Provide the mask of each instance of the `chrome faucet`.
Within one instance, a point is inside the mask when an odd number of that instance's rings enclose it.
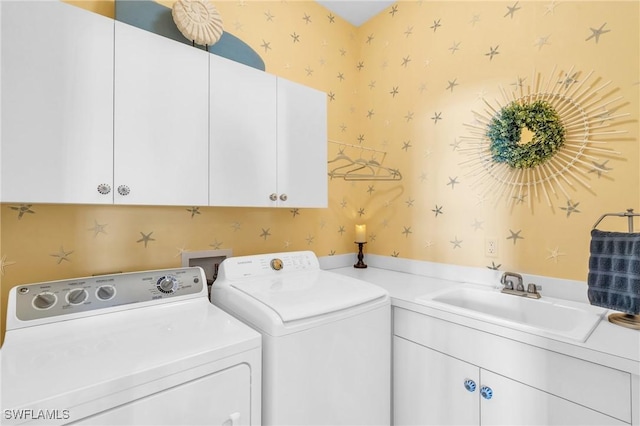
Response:
[[[526,291],[524,288],[524,284],[523,277],[519,274],[511,272],[504,272],[502,276],[500,281],[503,287],[501,291],[503,293],[526,297],[537,299],[539,299],[541,296],[536,285],[532,283],[528,284]],[[515,289],[514,286],[514,280],[515,282]]]

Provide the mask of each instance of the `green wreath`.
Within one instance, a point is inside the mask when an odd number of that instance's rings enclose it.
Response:
[[[556,111],[548,102],[539,100],[531,103],[521,103],[516,100],[500,110],[491,120],[486,135],[491,142],[490,149],[493,160],[498,163],[505,163],[514,168],[531,168],[543,163],[553,156],[564,143],[565,139],[565,130]],[[523,127],[534,133],[531,141],[527,143],[521,143],[521,138]]]

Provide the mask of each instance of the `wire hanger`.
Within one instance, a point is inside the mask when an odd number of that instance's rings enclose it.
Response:
[[[346,144],[341,142],[329,140],[329,142],[340,146],[338,153],[334,158],[328,161],[328,164],[336,163],[340,161],[341,164],[329,169],[328,174],[331,178],[342,178],[348,181],[397,181],[402,179],[402,175],[398,169],[394,169],[383,166],[382,164],[386,156],[386,152],[356,145]],[[346,149],[353,151],[359,150],[360,154],[358,158],[354,160],[345,154]],[[371,158],[367,160],[364,156],[365,151],[371,153]],[[379,162],[376,158],[377,154],[382,154],[382,158]]]

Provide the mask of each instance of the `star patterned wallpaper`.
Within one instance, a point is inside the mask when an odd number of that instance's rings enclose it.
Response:
[[[268,72],[325,91],[328,105],[329,160],[341,155],[380,163],[388,179],[348,180],[329,175],[329,207],[325,209],[265,209],[247,208],[0,204],[0,274],[4,307],[9,288],[17,284],[109,272],[179,266],[182,251],[231,248],[235,255],[309,249],[322,256],[355,252],[354,224],[367,224],[367,253],[513,271],[580,280],[586,279],[590,228],[601,214],[640,208],[638,132],[640,78],[639,5],[638,1],[399,1],[360,27],[354,27],[313,1],[215,1],[227,31],[240,38],[262,56]],[[588,116],[593,129],[603,150],[588,153],[557,177],[564,189],[547,186],[548,198],[539,190],[506,192],[499,200],[490,180],[469,170],[469,126],[478,126],[477,115],[490,115],[515,93],[542,93],[555,84],[565,84]],[[108,0],[76,4],[113,17]],[[497,241],[497,254],[488,257],[484,251],[488,239]],[[602,225],[611,230],[624,230],[625,223],[612,221]],[[170,8],[172,1],[157,1]]]

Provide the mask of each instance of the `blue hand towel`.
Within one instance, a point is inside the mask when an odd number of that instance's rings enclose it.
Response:
[[[640,233],[607,232],[593,229],[591,235],[588,282],[588,297],[591,304],[635,315],[640,314]]]

